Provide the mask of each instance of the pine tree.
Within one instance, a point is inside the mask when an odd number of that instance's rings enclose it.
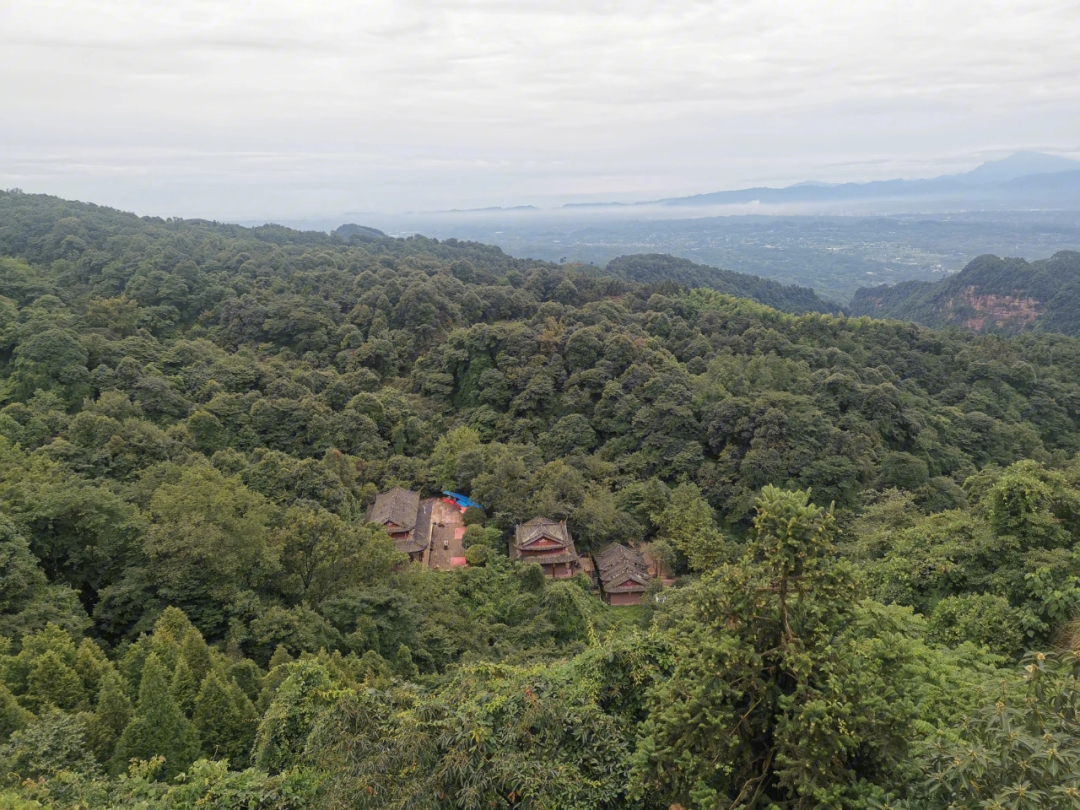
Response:
[[[726,565],[687,588],[662,621],[676,663],[671,674],[651,691],[649,720],[635,757],[635,779],[642,795],[655,791],[658,804],[797,810],[806,807],[858,807],[872,784],[902,779],[907,741],[913,739],[911,701],[903,682],[890,683],[873,656],[866,655],[875,617],[859,614],[859,589],[851,565],[836,558],[833,541],[837,531],[831,511],[812,506],[807,492],[789,492],[767,485],[757,500],[754,533],[744,559],[737,565]],[[882,636],[895,639],[896,633],[883,625]],[[905,655],[898,646],[892,655]]]
[[[264,680],[263,692],[268,692],[270,699],[288,675],[288,664],[295,661],[284,646],[279,644],[271,658],[268,664],[267,674]],[[263,695],[260,695],[260,704],[264,710],[269,704],[269,699],[266,700],[264,706]]]
[[[0,741],[7,740],[12,733],[25,728],[33,717],[31,713],[19,705],[15,697],[5,684],[0,681]]]
[[[81,679],[87,695],[96,695],[99,690],[102,678],[106,672],[112,668],[110,663],[104,653],[95,643],[88,639],[83,639],[78,648],[74,669]]]
[[[261,715],[251,700],[239,686],[231,683],[231,693],[240,721],[241,735],[238,739],[238,747],[243,753],[243,761],[248,764],[251,760],[252,752]],[[241,762],[241,759],[234,759],[238,766]]]
[[[82,680],[74,670],[65,664],[57,652],[50,650],[37,658],[31,668],[27,680],[28,688],[26,698],[27,703],[39,711],[47,706],[51,706],[70,711],[85,703],[87,697]]]
[[[283,666],[294,661],[294,659],[283,645],[279,644],[276,648],[268,664],[268,671],[272,671],[279,666]]]
[[[201,738],[204,753],[209,757],[228,760],[237,766],[247,761],[254,732],[254,709],[242,690],[234,682],[226,682],[217,672],[211,671],[200,688],[194,712],[194,721]]]
[[[211,667],[211,657],[209,648],[198,628],[192,627],[184,635],[181,644],[181,655],[192,673],[196,684],[201,684]]]
[[[170,695],[184,714],[190,718],[194,709],[199,690],[198,682],[185,659],[181,657],[178,661],[172,677],[170,688]]]
[[[245,658],[231,664],[226,672],[222,673],[227,681],[234,682],[251,701],[257,699],[265,680],[264,674],[255,662],[250,659]]]
[[[413,659],[410,649],[404,644],[400,644],[395,657],[395,669],[398,675],[407,680],[415,680],[419,675],[419,670]]]
[[[169,673],[173,672],[181,655],[181,644],[188,631],[195,629],[181,609],[170,607],[164,611],[155,624],[154,629],[148,640],[148,651],[157,655],[160,661]]]
[[[131,717],[131,703],[124,691],[124,683],[118,674],[110,670],[102,677],[97,699],[96,710],[88,724],[87,742],[100,762],[107,763],[112,759],[118,742]]]
[[[162,640],[167,639],[179,645],[189,630],[195,628],[181,609],[170,606],[164,610],[154,626],[153,637]]]
[[[198,754],[199,746],[197,733],[192,725],[185,717],[169,693],[169,680],[166,669],[155,653],[151,653],[147,658],[141,677],[136,713],[122,734],[114,758],[122,768],[131,759],[149,760],[152,756],[164,756],[165,764],[158,776],[163,779],[171,778],[188,766]]]

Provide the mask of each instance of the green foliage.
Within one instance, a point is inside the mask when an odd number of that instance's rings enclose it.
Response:
[[[968,716],[957,737],[941,736],[931,745],[925,758],[926,780],[915,784],[919,795],[911,807],[971,809],[991,808],[1028,808],[1046,810],[1080,807],[1080,761],[1078,711],[1080,704],[1080,658],[1074,653],[1055,655],[1036,653],[1027,658],[1023,677],[1009,677],[987,687],[985,697],[990,703]]]
[[[669,618],[658,617],[677,663],[670,678],[658,684],[650,696],[651,713],[635,758],[636,779],[641,794],[700,808],[723,806],[776,808],[848,806],[902,776],[916,711],[904,684],[893,684],[863,646],[858,607],[859,592],[850,567],[831,558],[835,524],[832,513],[808,504],[808,494],[768,487],[758,500],[754,535],[745,558],[739,566],[728,565],[685,592]]]
[[[84,697],[84,685],[75,669],[78,662],[78,651],[70,635],[58,625],[50,623],[43,630],[22,637],[21,649],[15,655],[0,655],[0,672],[10,689],[28,706],[41,707],[58,704],[70,709],[78,706]],[[0,653],[7,652],[5,644]],[[58,679],[55,684],[52,680],[54,675]]]
[[[87,368],[88,354],[80,342],[77,334],[65,329],[52,327],[32,335],[21,341],[15,350],[14,372],[8,382],[7,397],[18,400],[26,400],[39,391],[61,391],[69,405],[79,402],[90,393],[90,374]]]
[[[177,661],[173,672],[169,692],[171,697],[181,711],[190,718],[194,709],[197,695],[199,691],[199,683],[182,655]]]
[[[484,528],[477,524],[468,525],[462,538],[464,547],[467,549],[475,545],[488,545],[488,534]]]
[[[463,518],[464,525],[470,528],[474,526],[482,528],[486,519],[483,510],[473,506],[466,508]]]
[[[10,521],[0,515],[0,635],[16,638],[42,629],[50,622],[62,625],[74,634],[80,632],[87,624],[85,613],[70,589],[60,585],[50,585],[37,559],[31,551],[25,539]]]
[[[180,653],[183,660],[191,674],[195,683],[201,683],[211,668],[212,663],[209,649],[201,633],[194,627],[188,627],[181,640]]]
[[[25,728],[33,717],[32,713],[22,707],[6,685],[0,683],[0,740],[7,740],[14,732]]]
[[[256,729],[257,718],[254,707],[246,696],[234,682],[226,682],[215,672],[211,671],[204,680],[199,690],[193,714],[193,721],[201,740],[203,750],[209,758],[226,759],[237,765],[247,761]]]
[[[820,298],[808,287],[784,285],[776,281],[696,263],[683,258],[660,254],[641,254],[619,257],[607,263],[604,271],[643,283],[677,283],[692,287],[706,287],[731,295],[751,299],[780,310],[792,312],[838,312],[838,306]]]
[[[70,711],[79,707],[85,703],[87,697],[81,680],[73,668],[68,665],[57,652],[50,650],[35,658],[27,676],[26,702],[34,709],[39,710],[49,707],[54,707]]]
[[[1013,657],[1032,644],[1047,641],[1080,607],[1080,562],[1072,550],[1080,509],[1076,508],[1079,491],[1066,473],[1026,460],[1001,470],[989,469],[968,479],[966,486],[974,503],[972,509],[947,511],[927,516],[899,496],[876,507],[880,516],[858,526],[861,536],[858,549],[851,550],[856,559],[862,559],[877,598],[911,606],[930,617],[930,629],[936,639],[955,644],[968,639]],[[886,519],[884,508],[897,510]]]
[[[440,437],[433,448],[429,462],[435,486],[438,491],[469,487],[472,477],[479,471],[476,467],[478,462],[482,469],[482,459],[475,458],[481,449],[480,435],[477,430],[469,427],[460,427]],[[483,521],[483,512],[480,511],[479,520]]]
[[[201,806],[232,810],[308,810],[316,800],[318,780],[308,773],[294,771],[272,777],[252,769],[238,771],[229,769],[226,763],[198,760],[173,784],[165,786],[136,779],[122,786],[133,793],[152,796],[155,808],[170,810]]]
[[[349,588],[374,583],[386,578],[397,557],[394,547],[384,532],[373,527],[351,526],[333,513],[314,505],[291,507],[284,517],[277,543],[281,550],[282,591],[299,600],[315,605]]]
[[[908,453],[900,452],[889,453],[882,462],[881,469],[881,486],[888,488],[897,488],[910,491],[916,490],[928,480],[929,468],[926,461]]]
[[[1010,604],[1006,598],[990,594],[980,593],[948,596],[937,603],[929,616],[928,635],[937,641],[954,646],[967,642],[983,645],[1008,658],[1016,658],[1025,649],[1024,615]]]
[[[486,564],[490,556],[491,552],[487,546],[483,545],[471,545],[466,549],[465,558],[468,565],[473,566],[482,566]]]
[[[86,746],[86,726],[79,716],[66,713],[56,708],[49,708],[21,729],[14,732],[5,746],[0,746],[0,769],[5,774],[14,774],[23,779],[53,778],[65,770],[89,775],[94,773],[97,767]]]
[[[0,516],[0,614],[7,616],[18,613],[27,607],[47,586],[46,575],[39,568],[37,559],[33,556],[25,539],[6,517]]]
[[[76,807],[120,809],[184,810],[194,807],[212,807],[227,810],[306,810],[315,804],[318,793],[318,779],[309,772],[293,771],[273,777],[253,769],[238,771],[229,769],[227,763],[198,760],[183,774],[166,783],[157,779],[162,760],[156,759],[133,766],[128,773],[111,782],[96,778],[89,779],[70,772],[61,772],[57,779],[20,785],[20,793],[0,791],[0,807],[4,810],[40,810],[44,808]]]
[[[678,549],[687,559],[692,570],[706,573],[732,558],[733,548],[716,527],[713,510],[702,496],[700,489],[695,484],[681,484],[672,491],[670,500],[664,507],[663,511],[653,518],[658,527],[657,537],[659,541]]]
[[[315,661],[301,661],[287,666],[288,675],[282,683],[259,724],[253,752],[255,764],[260,768],[273,773],[282,772],[298,762],[307,737],[321,710],[330,703],[331,677],[325,666]]]
[[[133,716],[116,745],[115,764],[121,766],[134,759],[149,760],[154,757],[165,757],[159,774],[159,778],[170,778],[181,772],[196,758],[199,748],[198,734],[170,695],[166,669],[156,654],[152,652],[147,658],[143,669],[136,708]]]
[[[419,675],[419,671],[412,657],[411,652],[407,646],[402,643],[399,647],[394,659],[395,668],[400,677],[407,680],[415,680]]]
[[[1080,494],[1069,488],[1062,474],[1048,471],[1034,461],[1021,461],[1011,466],[1000,475],[983,497],[989,522],[996,534],[1016,537],[1024,549],[1037,546],[1053,548],[1065,545],[1070,541],[1071,530],[1080,529]]]
[[[127,696],[121,678],[113,671],[108,671],[102,680],[93,714],[88,721],[87,738],[88,745],[99,762],[107,764],[114,760],[115,748],[131,718],[132,712],[131,702]]]
[[[11,801],[92,808],[222,806],[633,807],[712,806],[861,807],[914,791],[929,736],[957,738],[992,669],[1033,645],[1067,637],[1080,607],[1080,344],[1062,336],[986,337],[825,313],[802,293],[736,278],[738,292],[805,315],[791,315],[714,290],[727,277],[652,256],[615,264],[609,274],[515,258],[481,245],[347,229],[336,235],[148,218],[32,195],[0,194],[0,731],[12,737],[8,757],[41,779],[19,785]],[[652,585],[640,610],[604,606],[586,575],[554,582],[536,565],[512,563],[503,552],[515,525],[539,514],[567,522],[582,554],[615,542],[641,543],[675,586]],[[404,563],[387,533],[364,522],[377,491],[460,489],[485,506],[465,514],[468,566],[445,573]]]
[[[200,465],[183,469],[176,483],[164,483],[156,489],[149,505],[151,522],[144,546],[148,561],[148,572],[163,596],[195,617],[202,627],[215,627],[224,619],[223,606],[241,589],[252,588],[265,582],[278,566],[278,555],[271,544],[267,527],[271,509],[261,496],[248,490],[238,479],[225,477],[212,467]]]
[[[611,650],[595,650],[570,661],[547,667],[517,668],[494,666],[464,668],[434,694],[425,695],[406,690],[387,692],[356,690],[342,693],[311,733],[309,748],[320,769],[328,775],[326,786],[330,805],[366,808],[470,808],[497,807],[598,809],[636,807],[627,797],[628,756],[633,745],[635,712],[641,704],[643,688],[659,673],[665,653],[658,644],[647,642],[621,645]]]

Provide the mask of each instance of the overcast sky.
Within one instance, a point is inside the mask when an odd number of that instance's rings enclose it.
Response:
[[[1027,0],[788,1],[480,0],[307,0],[0,0],[0,186],[52,193],[152,214],[244,219],[601,200],[635,200],[811,179],[838,181],[930,176],[963,170],[1016,149],[1035,149],[1080,158],[1080,3]]]

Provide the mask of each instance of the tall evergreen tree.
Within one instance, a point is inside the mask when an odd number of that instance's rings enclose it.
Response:
[[[267,666],[268,671],[271,672],[280,666],[284,666],[294,661],[293,657],[283,645],[278,644]]]
[[[209,648],[198,628],[192,627],[185,632],[181,644],[181,655],[192,673],[196,684],[201,684],[211,667],[211,657]]]
[[[55,651],[49,650],[37,658],[31,668],[27,679],[28,687],[26,701],[37,710],[52,706],[66,710],[73,710],[85,703],[87,697],[82,680],[74,670],[66,664]]]
[[[177,662],[170,685],[170,695],[184,714],[190,718],[194,709],[199,690],[198,682],[195,678],[185,659],[181,657]]]
[[[658,527],[658,539],[679,549],[688,559],[691,569],[702,572],[709,571],[723,562],[731,560],[734,554],[734,545],[716,528],[714,512],[695,484],[681,484],[672,491],[670,500],[659,514],[654,517]]]
[[[911,685],[890,683],[875,657],[867,661],[863,639],[874,630],[859,626],[859,591],[850,566],[833,558],[834,519],[831,512],[809,504],[807,492],[788,492],[769,486],[758,499],[754,536],[746,556],[738,565],[727,565],[683,594],[660,624],[674,651],[675,671],[652,692],[650,712],[636,757],[636,774],[641,791],[659,801],[696,807],[795,810],[856,807],[882,783],[901,782],[907,741],[911,739],[912,704],[903,691]],[[904,657],[902,648],[890,654],[898,661]]]
[[[419,675],[419,670],[413,659],[410,649],[404,644],[400,644],[396,653],[394,661],[395,668],[399,676],[407,680],[415,680]]]
[[[82,680],[87,695],[97,695],[101,685],[102,678],[112,667],[107,657],[98,645],[89,639],[83,639],[78,648],[74,669]]]
[[[116,745],[130,720],[132,711],[131,703],[125,692],[123,681],[118,674],[110,670],[103,676],[97,699],[95,710],[88,724],[87,741],[99,762],[109,763],[115,753]]]
[[[18,701],[6,685],[0,682],[0,741],[5,740],[13,733],[26,727],[33,717],[31,713],[19,705]]]
[[[148,760],[155,755],[165,757],[165,763],[158,778],[169,778],[179,773],[198,756],[199,746],[197,733],[170,695],[168,674],[156,654],[152,653],[147,658],[141,677],[137,707],[134,717],[124,731],[117,746],[115,757],[121,767],[132,759]]]
[[[202,683],[195,706],[194,721],[202,742],[202,750],[208,757],[228,760],[237,767],[247,762],[255,729],[255,710],[241,689],[234,683],[225,681],[217,672],[211,671]]]

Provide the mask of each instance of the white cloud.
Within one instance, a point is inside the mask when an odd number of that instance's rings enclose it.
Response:
[[[584,196],[630,199],[714,190],[743,183],[858,179],[968,168],[979,154],[1019,148],[1076,149],[1080,136],[1080,7],[1076,3],[992,0],[975,6],[953,0],[855,3],[764,0],[638,2],[501,0],[372,0],[368,2],[257,0],[82,0],[0,0],[0,184],[84,197],[153,212],[224,217],[329,213],[338,209],[419,208],[563,201]]]

